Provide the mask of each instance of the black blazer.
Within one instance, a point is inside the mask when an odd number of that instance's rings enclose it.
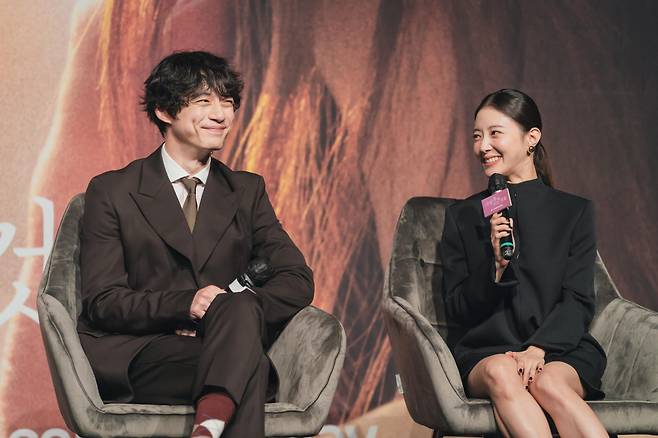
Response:
[[[303,256],[281,226],[269,201],[262,177],[251,173],[234,171],[213,158],[200,206],[194,232],[190,232],[172,186],[167,177],[159,148],[147,158],[134,161],[122,169],[105,173],[92,179],[85,195],[85,210],[82,220],[81,245],[82,309],[78,325],[81,341],[99,383],[102,395],[106,400],[129,401],[132,396],[128,382],[128,367],[132,359],[154,336],[173,333],[176,328],[188,325],[190,305],[197,290],[211,284],[224,287],[245,270],[249,261],[256,256],[268,257],[277,274],[261,288],[254,288],[262,304],[266,322],[273,331],[279,328],[297,312],[311,302],[313,297],[313,278]]]
[[[532,344],[544,349],[548,357],[567,356],[575,351],[589,364],[599,378],[605,365],[605,353],[588,331],[595,309],[594,282],[594,265],[596,254],[594,211],[591,201],[550,188],[537,179],[517,184],[510,184],[513,206],[510,214],[514,218],[515,252],[499,283],[495,283],[495,265],[490,239],[490,222],[483,215],[480,201],[489,194],[482,192],[454,204],[447,209],[440,251],[443,263],[444,299],[447,317],[463,327],[465,333],[453,348],[462,377],[466,377],[471,368],[480,360],[492,354],[523,350]],[[590,372],[576,368],[580,375]]]

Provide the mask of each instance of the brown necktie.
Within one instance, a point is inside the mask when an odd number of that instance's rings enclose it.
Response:
[[[191,231],[193,231],[195,224],[197,212],[198,206],[197,208],[196,191],[197,185],[202,182],[197,178],[193,178],[185,177],[178,180],[183,183],[188,193],[188,195],[184,202],[183,206],[183,210],[185,218]]]

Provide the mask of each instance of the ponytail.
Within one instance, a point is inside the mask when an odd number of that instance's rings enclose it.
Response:
[[[547,152],[541,141],[537,145],[534,152],[533,161],[537,174],[545,184],[550,187],[554,187],[553,182],[552,173],[550,163]]]

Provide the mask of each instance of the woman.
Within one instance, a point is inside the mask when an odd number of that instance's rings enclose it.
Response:
[[[596,253],[594,213],[591,201],[553,189],[546,151],[541,142],[542,121],[537,106],[529,96],[517,90],[504,89],[486,96],[475,112],[474,151],[487,177],[497,173],[506,176],[512,200],[509,222],[499,213],[484,219],[480,201],[489,194],[483,191],[447,208],[441,251],[444,265],[444,296],[447,316],[465,328],[464,335],[452,349],[468,393],[475,398],[491,398],[498,427],[505,436],[551,437],[550,427],[542,409],[551,416],[561,436],[608,437],[606,431],[584,400],[603,398],[600,383],[606,361],[605,352],[587,331],[595,310],[593,283],[594,260]],[[505,260],[500,253],[500,239],[512,233],[515,249],[511,260]]]

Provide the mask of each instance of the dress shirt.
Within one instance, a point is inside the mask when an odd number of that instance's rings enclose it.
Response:
[[[179,202],[182,208],[188,195],[188,191],[179,179],[186,177],[197,177],[202,182],[196,187],[197,206],[201,206],[201,200],[210,169],[210,158],[206,165],[201,170],[192,176],[176,162],[166,151],[166,144],[163,144],[162,150],[162,158],[167,175],[169,180],[172,184]],[[236,278],[226,290],[235,293],[247,290],[255,293],[251,288],[242,285]]]
[[[196,189],[197,206],[201,206],[201,200],[210,169],[210,158],[206,165],[201,170],[192,176],[168,154],[166,148],[166,144],[163,144],[161,151],[163,163],[169,180],[172,184],[178,200],[182,208],[188,195],[188,191],[184,186],[180,179],[186,177],[197,177],[201,182]]]

